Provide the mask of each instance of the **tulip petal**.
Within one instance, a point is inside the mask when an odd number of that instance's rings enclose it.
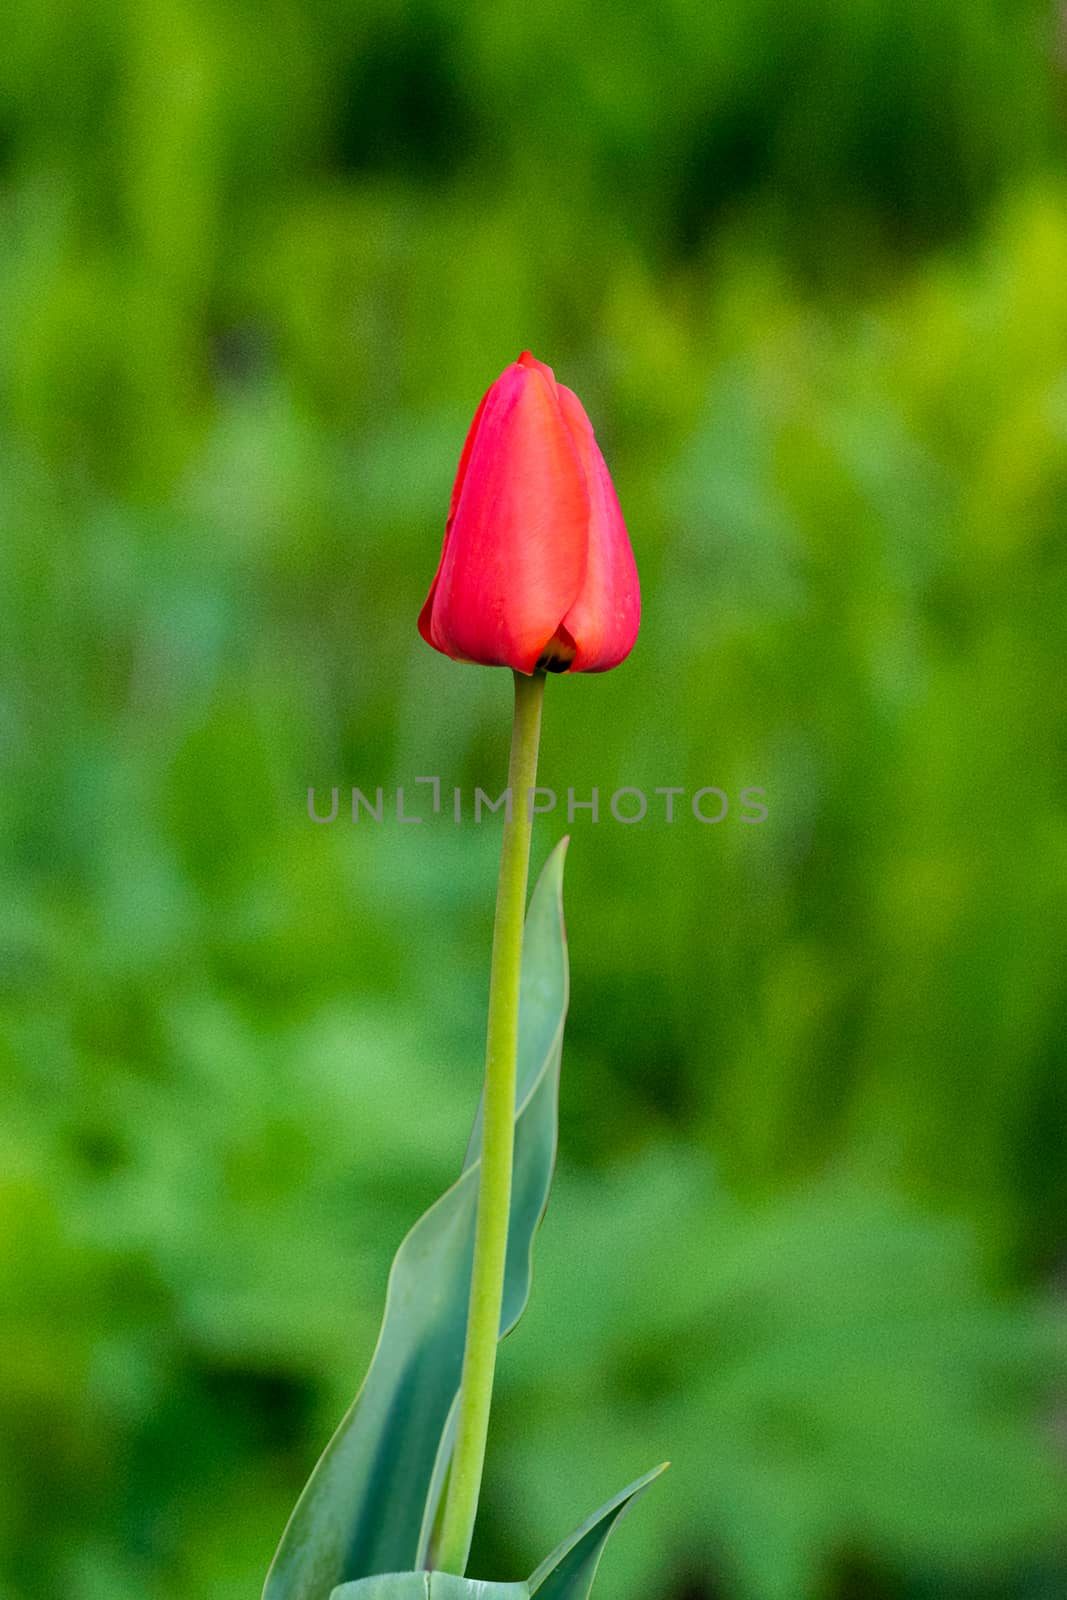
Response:
[[[420,619],[420,631],[438,650],[457,658],[533,671],[545,646],[580,593],[585,577],[590,505],[582,463],[560,406],[559,389],[550,370],[530,357],[508,366],[486,394],[463,451],[439,568]]]
[[[446,548],[466,474],[468,463],[485,405],[490,393],[490,388],[483,396],[476,410],[464,443],[453,486],[442,545],[442,559]],[[437,586],[436,574],[418,618],[418,630],[427,643],[434,644],[431,627],[432,612]]]
[[[461,454],[451,495],[446,525],[446,540],[453,521],[465,479],[471,453],[480,425],[483,412],[492,390],[492,386],[482,397],[468,431]]]
[[[554,389],[557,386],[554,370],[534,357],[530,351],[526,350],[520,354],[517,364],[527,369],[539,371]]]
[[[577,396],[563,385],[558,385],[559,402],[583,465],[590,498],[590,517],[587,561],[583,585],[572,607],[563,615],[563,625],[578,647],[570,671],[604,671],[618,664],[629,654],[637,635],[640,619],[640,591],[635,561],[615,489],[588,418]]]

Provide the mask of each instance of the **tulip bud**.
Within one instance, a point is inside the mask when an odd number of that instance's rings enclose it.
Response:
[[[528,675],[539,667],[552,671],[604,671],[620,663],[632,648],[639,626],[640,598],[635,562],[613,484],[582,405],[573,391],[556,382],[553,370],[525,352],[490,386],[476,413],[464,445],[453,489],[439,566],[418,621],[420,634],[435,648],[456,660],[511,667]]]

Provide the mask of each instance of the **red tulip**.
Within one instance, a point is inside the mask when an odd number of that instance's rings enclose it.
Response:
[[[555,671],[603,671],[620,663],[632,648],[639,626],[640,600],[636,566],[614,487],[585,412],[575,393],[556,381],[553,370],[525,352],[490,386],[475,415],[463,449],[452,494],[439,567],[419,617],[419,632],[433,647],[454,659],[510,667],[529,675],[539,666]]]

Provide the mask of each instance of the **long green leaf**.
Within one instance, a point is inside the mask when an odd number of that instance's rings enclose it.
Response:
[[[460,1577],[438,1571],[394,1573],[370,1577],[345,1584],[333,1590],[329,1600],[529,1600],[529,1589],[525,1583],[495,1583]]]
[[[587,1600],[608,1538],[623,1515],[652,1482],[667,1469],[665,1462],[631,1484],[593,1514],[539,1566],[528,1581],[529,1592],[540,1600]]]
[[[361,1390],[320,1459],[288,1523],[264,1586],[264,1600],[324,1600],[336,1586],[374,1574],[408,1572],[426,1561],[426,1544],[451,1447],[445,1435],[459,1385],[472,1260],[480,1150],[480,1116],[459,1179],[416,1224],[400,1246],[391,1271],[380,1337]],[[522,972],[514,1173],[501,1337],[517,1323],[529,1297],[533,1240],[547,1202],[556,1149],[559,1064],[569,989],[562,907],[563,841],[547,859],[527,913]]]
[[[646,1488],[665,1470],[665,1463],[626,1488],[589,1517],[536,1571],[526,1583],[494,1583],[433,1571],[413,1571],[373,1576],[344,1584],[333,1590],[329,1600],[529,1600],[536,1591],[543,1600],[587,1600],[606,1542],[620,1519]]]

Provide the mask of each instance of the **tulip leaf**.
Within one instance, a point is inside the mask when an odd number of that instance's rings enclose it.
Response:
[[[529,1600],[529,1589],[526,1583],[503,1583],[485,1582],[438,1571],[414,1571],[373,1576],[344,1584],[331,1591],[330,1600]]]
[[[336,1587],[376,1574],[398,1574],[427,1565],[430,1532],[447,1472],[462,1359],[472,1259],[480,1153],[480,1114],[458,1180],[418,1221],[401,1244],[391,1270],[379,1340],[361,1390],[320,1459],[289,1520],[265,1583],[263,1600],[325,1600]],[[556,1150],[559,1068],[569,985],[561,901],[565,840],[547,860],[528,908],[522,964],[513,1187],[500,1337],[516,1325],[529,1296],[533,1239],[547,1203]]]
[[[668,1464],[664,1462],[631,1484],[595,1512],[539,1566],[527,1582],[531,1596],[536,1594],[539,1600],[587,1600],[608,1538],[620,1519],[651,1483],[665,1471]]]
[[[410,1571],[378,1575],[347,1582],[333,1589],[329,1600],[529,1600],[536,1591],[543,1600],[587,1600],[606,1542],[620,1519],[650,1483],[666,1469],[661,1465],[627,1487],[588,1518],[536,1571],[526,1583],[503,1583],[487,1582],[437,1571]]]

